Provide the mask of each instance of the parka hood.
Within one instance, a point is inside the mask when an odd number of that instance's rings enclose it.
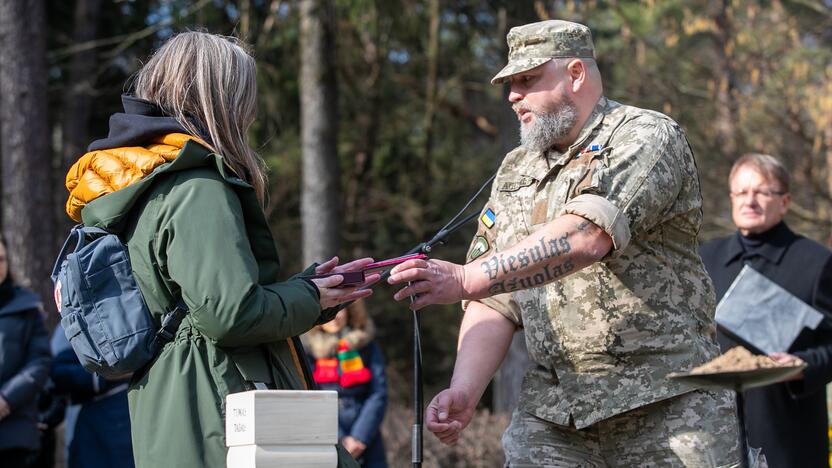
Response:
[[[100,227],[112,232],[120,232],[126,215],[155,178],[162,174],[203,166],[213,166],[230,182],[247,186],[224,165],[221,157],[211,152],[200,138],[184,133],[185,129],[174,119],[165,115],[160,108],[152,103],[129,96],[122,96],[125,113],[114,114],[110,119],[110,129],[108,138],[95,141],[89,147],[89,152],[82,156],[70,169],[66,178],[66,186],[70,193],[66,206],[67,213],[74,221],[82,221],[86,225]]]
[[[160,167],[174,160],[192,137],[182,133],[172,133],[154,138],[144,146],[119,147],[92,151],[85,154],[71,167],[66,177],[66,187],[70,193],[66,206],[66,213],[77,222],[82,219],[82,210],[90,203],[106,195],[120,191],[140,181]]]
[[[124,227],[124,222],[131,209],[157,178],[172,173],[200,167],[208,167],[215,168],[224,179],[230,184],[250,189],[250,185],[235,175],[232,170],[225,165],[223,159],[218,155],[212,152],[188,135],[182,135],[189,138],[170,162],[165,162],[155,167],[149,174],[138,177],[122,188],[98,195],[87,201],[80,212],[83,223],[88,226],[97,226],[110,232],[119,233]],[[256,198],[252,190],[252,197]]]

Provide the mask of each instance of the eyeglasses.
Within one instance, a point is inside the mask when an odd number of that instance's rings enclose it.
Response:
[[[740,199],[744,199],[750,194],[754,199],[759,198],[765,199],[769,199],[775,196],[780,196],[786,193],[782,191],[766,190],[747,190],[743,190],[735,191],[728,192],[731,198]]]

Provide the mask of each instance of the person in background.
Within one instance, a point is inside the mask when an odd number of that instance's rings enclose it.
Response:
[[[737,230],[734,234],[708,242],[701,247],[700,254],[714,283],[717,300],[721,299],[744,266],[748,265],[826,316],[815,330],[804,328],[787,352],[772,355],[775,360],[788,361],[792,355],[806,362],[809,366],[794,380],[744,391],[744,413],[749,445],[761,448],[771,468],[800,467],[827,467],[829,455],[828,422],[826,400],[826,386],[832,379],[832,263],[832,252],[815,242],[793,232],[783,220],[789,209],[791,200],[789,172],[777,158],[762,154],[746,154],[735,162],[729,176],[732,218]],[[717,336],[721,348],[724,352],[738,344],[719,329]]]
[[[359,301],[338,312],[334,320],[318,326],[302,337],[313,371],[313,378],[321,389],[338,391],[339,398],[339,438],[343,446],[366,468],[386,468],[385,450],[380,430],[388,399],[384,357],[375,339],[375,327],[367,312],[363,301]]]
[[[37,405],[39,394],[47,383],[50,364],[49,338],[41,316],[42,304],[39,298],[32,292],[16,285],[9,271],[9,265],[5,241],[0,238],[0,463],[5,468],[25,467],[35,457],[40,446]]]
[[[130,468],[134,466],[127,395],[129,378],[114,381],[106,380],[85,370],[82,366],[65,335],[63,328],[59,324],[53,334],[51,342],[52,353],[54,357],[51,374],[51,379],[54,383],[53,393],[55,397],[67,398],[70,404],[66,409],[64,440],[67,468],[107,468],[111,467]]]

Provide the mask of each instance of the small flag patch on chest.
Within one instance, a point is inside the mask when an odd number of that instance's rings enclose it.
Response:
[[[496,217],[493,211],[489,207],[481,217],[480,220],[486,228],[491,228],[494,226]]]

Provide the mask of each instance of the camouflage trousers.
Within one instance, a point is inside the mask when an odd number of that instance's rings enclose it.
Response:
[[[502,437],[507,467],[561,467],[565,468],[672,467],[739,467],[738,429],[734,397],[731,392],[711,391],[696,391],[629,411],[594,424],[582,430],[551,423],[515,408],[511,422]]]

